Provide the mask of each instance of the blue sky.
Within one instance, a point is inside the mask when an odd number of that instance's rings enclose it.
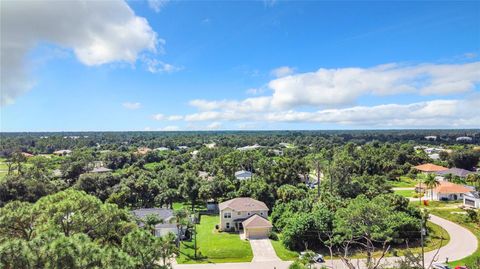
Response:
[[[409,128],[480,128],[480,1],[369,2],[327,1],[312,2],[256,1],[210,2],[140,1],[92,3],[53,6],[52,2],[29,5],[12,2],[2,7],[2,56],[13,55],[2,61],[2,86],[1,131],[178,130],[249,129],[342,129]],[[32,18],[23,24],[17,21],[19,17]],[[51,14],[62,14],[54,21]]]

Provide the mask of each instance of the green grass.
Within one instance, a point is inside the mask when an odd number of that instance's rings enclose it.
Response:
[[[415,193],[415,191],[413,190],[395,190],[394,193],[397,194],[398,194],[404,197],[413,197]]]
[[[277,255],[281,260],[286,261],[291,261],[296,259],[297,257],[298,259],[299,254],[298,252],[287,249],[280,240],[270,240],[275,251]]]
[[[185,208],[186,209],[191,210],[191,203],[187,202],[174,202],[172,208],[173,206],[173,210],[177,210]],[[201,201],[197,201],[195,205],[195,210],[198,211],[207,210],[205,202]]]
[[[401,176],[398,181],[394,180],[390,181],[389,182],[392,187],[414,187],[417,183],[415,180],[405,176]]]
[[[181,243],[180,248],[180,254],[177,258],[177,263],[215,263],[238,262],[251,262],[253,255],[249,241],[241,240],[238,233],[228,233],[215,230],[215,225],[219,223],[219,216],[212,216],[202,215],[201,219],[201,223],[197,225],[197,255],[198,259],[194,260],[194,244],[193,240],[189,242],[186,241]]]

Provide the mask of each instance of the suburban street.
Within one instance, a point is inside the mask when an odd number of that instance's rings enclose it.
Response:
[[[449,261],[458,260],[473,254],[476,250],[478,245],[477,238],[468,230],[457,224],[434,215],[430,215],[430,221],[444,228],[450,234],[450,242],[439,250],[438,255],[436,250],[425,253],[425,261],[427,265],[437,255],[435,259],[436,262],[444,262],[448,258]],[[257,256],[262,256],[265,251],[265,246],[258,248],[254,247],[253,249],[255,258],[249,263],[237,263],[205,264],[188,264],[174,265],[174,269],[217,269],[221,268],[236,269],[287,269],[291,262],[287,261],[279,261],[263,259]],[[332,261],[328,259],[324,265],[330,267],[342,269],[347,267],[339,260],[337,259]],[[393,264],[400,258],[396,257],[389,257],[384,259],[383,264]],[[359,264],[361,269],[364,263],[364,259],[353,260],[354,264]],[[259,245],[265,244],[265,242],[261,242]],[[257,242],[253,244],[257,245]]]

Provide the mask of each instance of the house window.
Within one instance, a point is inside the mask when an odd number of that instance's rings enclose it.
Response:
[[[230,227],[230,223],[228,221],[226,224],[226,228],[229,229]]]
[[[226,212],[225,214],[224,212],[224,218],[231,218],[231,213],[230,212]]]
[[[262,212],[259,214],[263,216],[263,212]]]
[[[239,212],[236,214],[240,216],[241,214],[241,212]]]

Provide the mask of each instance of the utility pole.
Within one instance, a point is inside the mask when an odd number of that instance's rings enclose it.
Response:
[[[422,269],[426,268],[425,267],[424,247],[424,237],[426,234],[426,230],[424,226],[424,216],[422,213],[421,226],[421,247],[422,265]]]
[[[194,214],[193,218],[194,222],[194,256],[196,260],[197,258],[197,240],[196,223],[197,222],[196,217],[195,211],[194,209]]]

